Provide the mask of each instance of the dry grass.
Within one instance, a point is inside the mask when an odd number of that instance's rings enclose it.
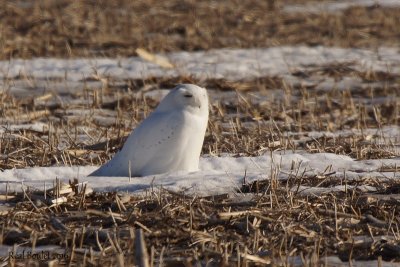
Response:
[[[41,56],[71,57],[90,56],[136,56],[135,48],[141,47],[152,52],[207,50],[213,48],[230,47],[241,48],[299,44],[350,47],[365,47],[374,48],[384,45],[397,45],[400,32],[399,8],[385,8],[377,6],[371,8],[353,7],[341,13],[306,14],[282,12],[282,7],[291,3],[308,1],[289,1],[285,0],[265,1],[217,1],[210,5],[208,1],[179,1],[175,0],[163,1],[76,1],[64,0],[55,2],[50,0],[19,2],[2,0],[0,14],[0,59],[7,59],[15,57],[27,58]]]
[[[153,90],[159,88],[170,88],[180,82],[200,83],[208,88],[212,100],[210,120],[202,153],[216,155],[227,153],[255,156],[264,153],[267,149],[278,150],[294,150],[301,149],[313,152],[328,152],[347,155],[357,159],[385,158],[397,156],[394,143],[381,134],[380,128],[391,125],[398,125],[400,117],[399,89],[395,79],[389,79],[384,75],[376,75],[372,82],[383,81],[383,87],[366,89],[321,91],[314,87],[290,86],[277,77],[267,77],[254,80],[233,82],[215,79],[200,81],[190,77],[168,78],[126,81],[124,86],[114,85],[110,80],[106,87],[87,89],[69,96],[73,101],[61,103],[57,95],[51,94],[35,97],[16,98],[6,93],[2,93],[1,107],[3,130],[0,134],[1,143],[0,152],[3,156],[0,162],[0,168],[5,169],[17,167],[64,165],[99,165],[109,159],[121,146],[132,128],[146,117],[157,104],[155,100],[144,95],[144,90]],[[335,137],[323,136],[316,138],[309,137],[307,132],[314,131],[334,132],[339,130],[350,130],[354,132]],[[29,123],[42,123],[43,127],[14,129],[5,125],[26,124]],[[363,132],[369,128],[374,128],[378,131],[372,135]],[[368,99],[385,99],[372,105]],[[283,86],[281,91],[272,90]],[[335,66],[328,72],[333,73]],[[366,74],[356,73],[362,76]]]
[[[292,265],[297,255],[297,261],[309,266],[332,264],[330,255],[338,255],[341,260],[370,260],[379,258],[388,261],[399,260],[398,238],[399,234],[399,183],[391,180],[384,182],[372,179],[348,181],[331,179],[328,174],[316,177],[291,176],[287,181],[261,181],[244,185],[234,198],[225,195],[206,197],[192,197],[159,189],[150,190],[144,197],[122,195],[114,193],[88,193],[88,187],[78,187],[76,182],[71,184],[73,189],[61,194],[68,197],[65,203],[58,197],[58,203],[54,200],[57,196],[57,190],[47,191],[47,201],[43,196],[44,192],[28,191],[24,194],[8,195],[9,202],[16,207],[2,215],[1,225],[2,229],[1,240],[4,245],[22,245],[29,248],[50,245],[58,247],[51,256],[65,257],[59,261],[53,259],[53,264],[62,264],[111,265],[128,266],[144,262],[156,266],[163,264],[167,266],[192,266],[198,264],[216,266],[248,265],[253,266],[278,265]],[[320,195],[303,194],[299,185],[318,186],[346,184],[345,189]],[[28,261],[11,257],[2,259],[15,267]],[[372,194],[361,189],[367,185],[375,187],[377,191]],[[149,256],[141,250],[147,245]],[[44,258],[41,263],[52,262]]]
[[[313,176],[303,176],[295,167],[288,180],[277,180],[272,172],[268,180],[248,184],[244,175],[243,184],[237,194],[204,197],[188,196],[180,192],[172,192],[159,188],[152,189],[143,196],[128,196],[115,193],[93,193],[89,187],[72,182],[70,187],[56,186],[54,190],[40,192],[27,188],[24,194],[11,194],[0,196],[9,207],[1,215],[1,244],[6,245],[22,245],[26,247],[42,247],[35,252],[40,254],[44,245],[53,245],[58,247],[49,254],[51,259],[34,260],[5,257],[2,262],[17,266],[27,264],[45,263],[94,266],[98,264],[125,266],[148,263],[153,266],[190,266],[198,264],[216,266],[232,266],[294,265],[295,260],[309,266],[334,264],[335,259],[328,256],[336,255],[342,260],[376,260],[398,261],[399,183],[395,180],[370,179],[350,180],[335,178],[328,172]],[[211,98],[211,115],[203,153],[218,155],[225,153],[240,155],[258,155],[271,150],[306,150],[310,152],[327,152],[347,155],[359,159],[399,157],[395,149],[398,144],[386,139],[379,129],[397,124],[400,118],[397,79],[376,73],[369,75],[365,82],[383,82],[385,86],[367,90],[332,90],[328,92],[312,87],[290,86],[277,77],[267,77],[254,80],[231,82],[220,80],[197,80],[187,77],[125,81],[125,87],[108,80],[104,86],[69,95],[75,101],[59,103],[56,95],[19,98],[3,93],[0,105],[4,124],[44,123],[43,129],[14,130],[11,126],[5,127],[1,137],[1,168],[37,166],[99,164],[110,158],[121,146],[130,129],[143,119],[157,105],[157,101],[145,96],[144,91],[173,86],[180,82],[200,83],[208,87]],[[324,134],[318,138],[309,136],[310,131],[331,131],[350,130],[354,133],[333,137]],[[323,75],[348,75],[336,66],[325,66]],[[310,193],[309,188],[331,189],[341,185],[342,189]],[[387,99],[373,105],[364,99]],[[397,166],[388,166],[381,171],[399,171]],[[365,133],[368,128],[378,129],[375,135]],[[284,88],[275,95],[277,86]],[[361,78],[368,74],[357,73]]]
[[[344,261],[355,260],[400,261],[399,242],[399,181],[370,178],[350,181],[333,177],[329,171],[315,176],[305,176],[294,169],[288,180],[279,180],[271,173],[268,180],[248,184],[244,175],[243,184],[236,194],[204,197],[187,196],[180,192],[170,192],[162,188],[154,188],[142,196],[129,196],[113,192],[105,193],[91,192],[90,186],[73,181],[69,186],[61,186],[57,180],[54,189],[40,192],[27,187],[24,193],[0,195],[0,244],[27,247],[58,246],[53,255],[63,257],[60,261],[47,259],[39,260],[1,258],[3,264],[15,266],[62,265],[151,266],[234,266],[294,265],[293,260],[309,266],[334,264],[334,254]],[[399,75],[382,72],[361,72],[354,70],[350,64],[333,64],[308,71],[291,73],[301,79],[317,75],[324,79],[332,78],[337,82],[346,77],[356,77],[361,81],[357,88],[323,90],[317,85],[289,84],[277,76],[232,82],[221,79],[198,80],[192,77],[150,78],[143,80],[116,80],[102,76],[98,86],[87,86],[83,80],[81,89],[59,95],[52,90],[53,82],[48,81],[45,95],[19,95],[8,92],[14,83],[27,82],[36,90],[36,81],[30,77],[19,77],[5,81],[0,96],[0,169],[42,166],[103,164],[120,148],[129,132],[152,111],[158,102],[158,98],[148,97],[147,93],[160,88],[171,88],[181,82],[195,83],[208,87],[211,100],[211,113],[203,153],[217,156],[226,153],[251,156],[281,150],[336,153],[350,156],[355,159],[385,159],[399,156],[399,144],[383,135],[384,127],[400,124]],[[398,8],[352,8],[336,14],[289,14],[279,11],[285,3],[308,2],[303,0],[283,1],[217,1],[210,7],[209,2],[147,1],[44,1],[33,2],[30,8],[11,1],[0,1],[0,58],[46,56],[68,57],[89,56],[133,56],[138,46],[150,51],[194,50],[225,47],[261,47],[288,44],[331,45],[347,47],[374,47],[398,43],[399,29]],[[342,188],[313,194],[307,189],[333,189],[338,186]],[[399,172],[398,166],[383,166],[382,171]],[[339,137],[328,134],[336,131],[344,131]],[[316,138],[311,132],[324,132]],[[26,126],[40,123],[41,127]]]

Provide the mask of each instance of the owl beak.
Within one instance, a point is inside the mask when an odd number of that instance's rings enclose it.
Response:
[[[185,93],[187,94],[184,94],[184,97],[188,98],[192,98],[193,96],[193,95],[189,93]]]

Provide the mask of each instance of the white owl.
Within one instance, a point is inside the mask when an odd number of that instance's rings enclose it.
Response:
[[[180,84],[170,91],[160,103],[156,109],[130,134],[122,149],[108,162],[89,175],[92,176],[134,176],[144,176],[182,170],[183,171],[198,171],[199,159],[207,126],[209,110],[208,103],[208,97],[206,89],[192,84]]]

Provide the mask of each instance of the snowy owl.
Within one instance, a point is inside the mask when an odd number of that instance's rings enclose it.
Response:
[[[89,176],[144,176],[182,170],[183,171],[198,171],[199,159],[207,126],[209,110],[208,105],[208,97],[206,89],[192,84],[180,84],[170,91],[151,114],[130,134],[123,147],[112,159]]]

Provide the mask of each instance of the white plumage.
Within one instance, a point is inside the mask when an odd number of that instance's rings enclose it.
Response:
[[[206,89],[192,84],[180,84],[169,92],[150,116],[145,119],[129,136],[123,147],[112,159],[89,176],[130,176],[144,176],[182,170],[183,171],[198,171],[199,159],[203,143],[208,121],[208,98]]]

